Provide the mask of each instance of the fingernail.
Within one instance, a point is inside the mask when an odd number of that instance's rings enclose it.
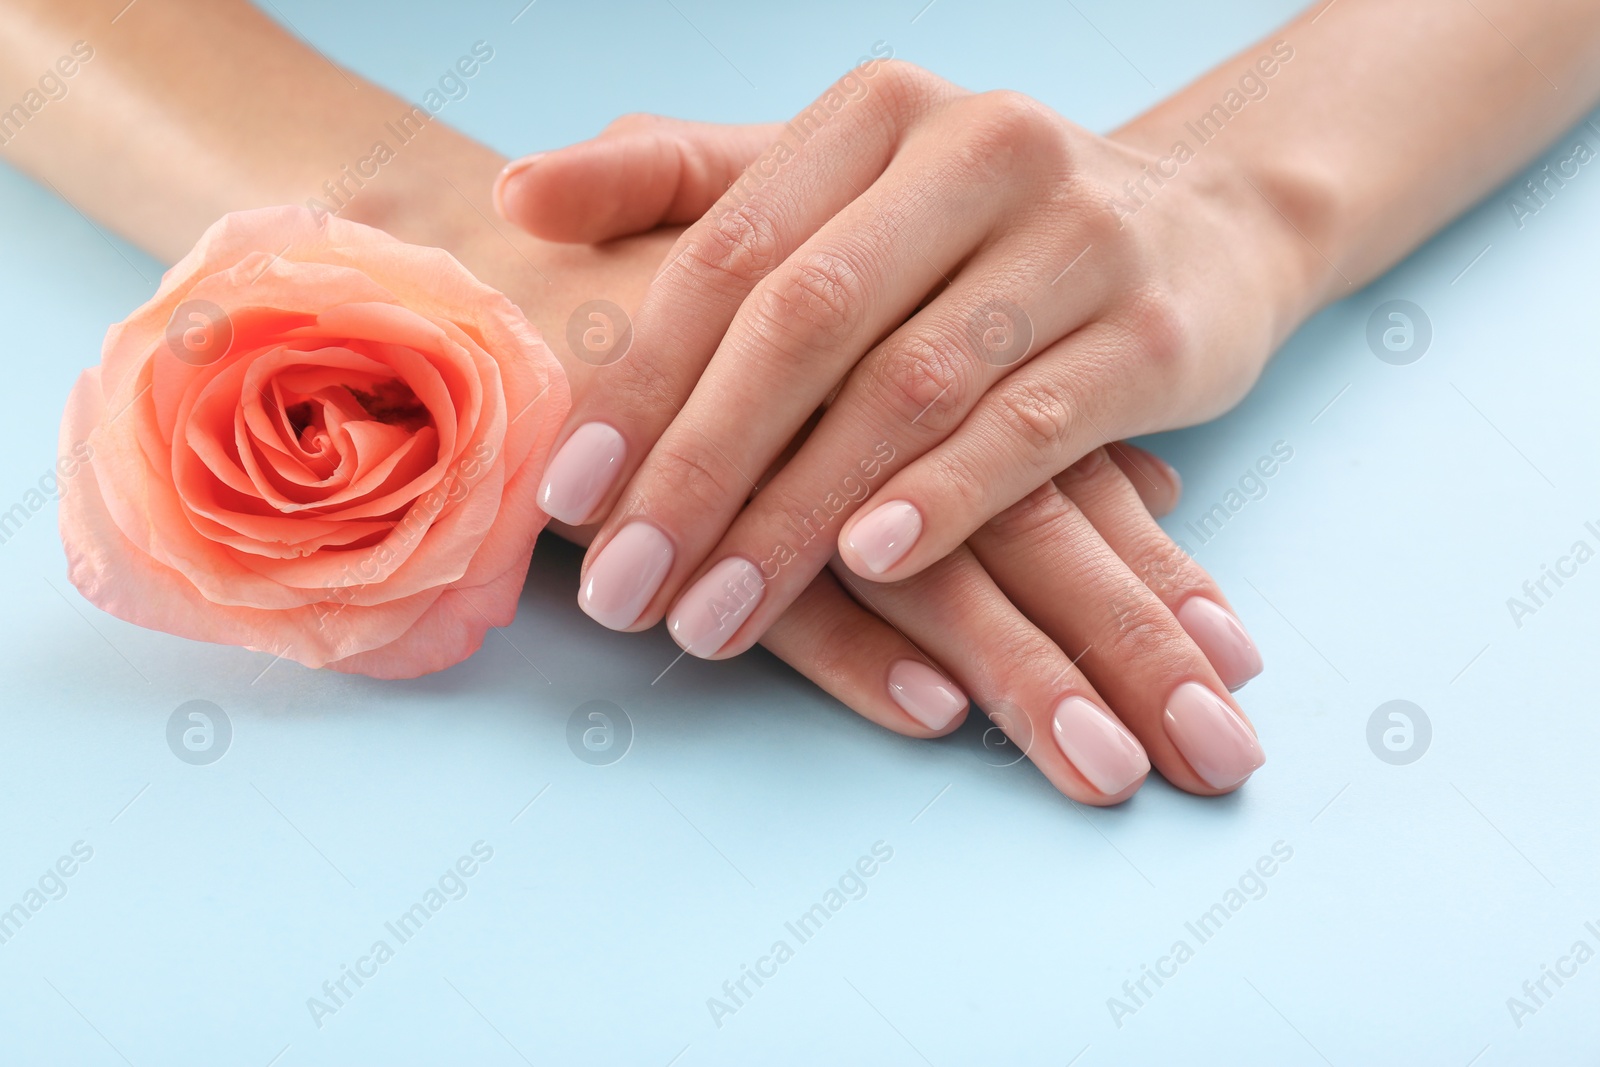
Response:
[[[682,648],[699,657],[708,657],[720,650],[761,600],[764,592],[764,582],[756,565],[741,557],[730,557],[717,564],[678,599],[668,618],[669,631]]]
[[[535,153],[509,162],[498,174],[493,185],[493,203],[497,213],[504,218],[506,214],[503,197],[505,188],[510,181],[530,168],[545,154]]]
[[[1152,453],[1147,453],[1157,470],[1168,482],[1174,496],[1181,494],[1182,486],[1182,479],[1176,469],[1159,456]]]
[[[888,676],[888,689],[893,700],[910,715],[929,729],[942,731],[969,705],[968,697],[954,683],[923,663],[911,660],[899,660],[891,666]]]
[[[601,624],[615,630],[624,630],[636,622],[666,577],[674,557],[674,549],[665,534],[646,522],[633,522],[622,528],[606,545],[589,569],[578,596],[579,608]]]
[[[1263,662],[1259,650],[1239,620],[1231,612],[1204,596],[1192,596],[1181,605],[1176,614],[1181,626],[1205,655],[1225,685],[1233,692],[1262,672]]]
[[[1100,792],[1109,796],[1119,794],[1149,772],[1150,764],[1144,749],[1127,729],[1107,712],[1084,697],[1070,696],[1059,702],[1053,713],[1052,729],[1058,747],[1078,771]]]
[[[1178,687],[1168,699],[1163,719],[1167,734],[1198,776],[1213,788],[1226,789],[1238,785],[1264,763],[1265,757],[1256,736],[1240,716],[1218,695],[1199,683],[1187,682]]]
[[[876,508],[858,521],[853,527],[846,541],[848,546],[874,574],[882,574],[901,559],[912,546],[922,530],[922,516],[914,505],[906,501],[892,501]]]
[[[588,518],[610,487],[620,469],[626,453],[626,442],[617,430],[603,422],[589,422],[578,428],[566,441],[546,468],[539,492],[540,507],[553,518],[571,525],[580,525]]]

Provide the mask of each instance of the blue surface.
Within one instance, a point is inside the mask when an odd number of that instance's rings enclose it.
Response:
[[[985,763],[975,726],[938,743],[903,740],[859,720],[761,651],[724,665],[685,660],[651,685],[677,651],[665,636],[603,633],[574,608],[576,551],[542,545],[517,620],[462,667],[413,683],[360,680],[136,629],[93,610],[66,583],[51,502],[1,547],[0,910],[21,899],[80,840],[90,857],[0,950],[0,1061],[8,1064],[887,1063],[1571,1064],[1600,1047],[1600,960],[1589,961],[1518,1027],[1506,1003],[1581,940],[1600,950],[1595,649],[1600,562],[1588,563],[1518,628],[1505,601],[1600,524],[1595,314],[1600,168],[1589,167],[1519,229],[1501,191],[1374,286],[1322,314],[1292,339],[1248,402],[1220,422],[1155,442],[1186,476],[1186,499],[1167,525],[1224,584],[1266,653],[1269,671],[1242,692],[1270,758],[1239,797],[1200,801],[1155,781],[1117,811],[1076,809],[1030,768]],[[787,116],[876,41],[971,87],[1015,86],[1097,129],[1127,117],[1291,14],[1293,2],[1034,5],[913,2],[745,7],[681,0],[618,9],[545,0],[509,24],[521,1],[397,6],[278,1],[282,14],[329,55],[414,98],[478,38],[497,56],[444,117],[511,154],[581,138],[628,109],[743,121]],[[21,499],[53,463],[58,416],[73,376],[96,357],[103,330],[150,294],[159,269],[14,172],[0,171],[0,283],[10,403],[0,429],[0,511]],[[1425,308],[1434,336],[1424,359],[1400,367],[1377,360],[1365,341],[1368,315],[1395,297]],[[166,743],[169,716],[190,699],[216,702],[232,724],[231,747],[209,767],[180,762]],[[580,762],[568,744],[568,717],[594,698],[625,708],[632,748],[610,766]],[[1368,718],[1395,698],[1424,708],[1433,736],[1420,761],[1391,766],[1368,748]],[[1279,440],[1294,458],[1208,542],[1187,530]],[[878,843],[893,856],[804,944],[786,929]],[[405,944],[385,930],[480,841],[493,853]],[[396,951],[319,1029],[306,1003],[382,938]],[[1291,857],[1204,944],[1188,929],[1276,847]],[[782,939],[795,953],[719,1028],[706,1004]],[[1107,1004],[1182,939],[1194,953],[1118,1027]]]

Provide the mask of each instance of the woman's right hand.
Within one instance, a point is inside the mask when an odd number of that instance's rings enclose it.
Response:
[[[763,637],[762,644],[860,715],[906,736],[931,737],[953,732],[965,718],[969,695],[1062,792],[1084,804],[1111,805],[1135,793],[1152,763],[1172,783],[1190,792],[1215,795],[1236,789],[1264,759],[1254,731],[1229,693],[1261,671],[1260,657],[1211,578],[1165,535],[1150,514],[1171,509],[1179,492],[1175,475],[1158,459],[1123,443],[1093,453],[990,521],[943,561],[900,583],[866,583],[833,560]],[[631,314],[676,236],[669,228],[595,246],[553,246],[513,233],[481,235],[472,266],[521,302],[568,369],[576,396],[608,387],[607,368],[577,358],[565,345],[567,319],[588,301],[607,298]],[[552,526],[565,536],[585,544],[596,528]],[[642,546],[637,566],[649,566],[648,546]]]

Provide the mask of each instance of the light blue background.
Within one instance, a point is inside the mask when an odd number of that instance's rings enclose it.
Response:
[[[1591,165],[1519,229],[1501,191],[1378,283],[1320,315],[1292,339],[1249,400],[1221,422],[1155,442],[1186,478],[1186,498],[1167,524],[1228,589],[1270,665],[1240,696],[1259,726],[1270,761],[1236,798],[1196,800],[1155,781],[1116,811],[1075,808],[1030,768],[985,763],[976,724],[938,743],[904,740],[861,721],[761,651],[722,665],[686,659],[651,686],[677,652],[666,636],[604,633],[574,608],[575,551],[542,545],[517,619],[465,665],[418,682],[375,683],[137,629],[93,610],[67,584],[52,503],[0,549],[0,812],[0,909],[81,839],[94,857],[0,952],[0,1060],[7,1064],[677,1063],[973,1063],[1552,1064],[1590,1062],[1600,1044],[1600,960],[1589,963],[1518,1029],[1505,1002],[1600,920],[1595,649],[1600,561],[1588,565],[1518,629],[1505,603],[1599,519],[1596,342],[1600,169]],[[444,117],[511,154],[578,140],[630,109],[740,122],[789,115],[877,41],[965,85],[1026,90],[1091,128],[1108,129],[1290,16],[1295,2],[1022,4],[924,2],[745,5],[688,0],[619,6],[540,0],[511,24],[522,2],[382,5],[279,1],[281,15],[331,57],[414,99],[479,38],[496,56]],[[64,396],[106,329],[150,294],[159,268],[14,171],[0,171],[0,298],[9,400],[0,427],[0,511],[50,469]],[[479,839],[495,854],[453,901],[319,1030],[305,1005]],[[759,956],[876,841],[894,858],[735,1015],[714,1026],[705,1001]],[[1115,1026],[1106,1001],[1156,959],[1280,840],[1294,856],[1138,1013]],[[1407,367],[1379,362],[1363,339],[1369,313],[1390,297],[1415,301],[1432,321],[1432,348]],[[568,750],[568,715],[596,697],[624,707],[636,736],[620,763],[590,767]],[[235,735],[220,763],[190,767],[166,747],[167,717],[191,698],[225,707]],[[1382,702],[1404,698],[1426,709],[1434,739],[1420,762],[1391,767],[1368,750],[1366,722]],[[1279,440],[1294,450],[1269,487],[1203,546],[1184,531]]]

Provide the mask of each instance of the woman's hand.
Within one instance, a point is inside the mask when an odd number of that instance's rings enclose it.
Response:
[[[755,642],[838,552],[853,574],[879,582],[911,577],[948,555],[996,516],[1095,448],[1133,434],[1204,420],[1240,398],[1290,324],[1305,272],[1292,232],[1247,182],[1178,174],[1132,213],[1114,204],[1158,159],[1080,129],[1018,93],[970,94],[907,64],[872,60],[855,69],[788,126],[727,128],[635,117],[595,141],[511,165],[496,189],[502,213],[546,238],[591,240],[694,217],[640,305],[627,358],[607,369],[607,386],[578,399],[542,487],[545,508],[570,523],[604,520],[586,561],[583,585],[600,621],[619,630],[649,627],[665,616],[678,643],[700,657],[732,656]],[[827,410],[793,459],[752,499],[756,478],[824,405]],[[643,577],[610,548],[619,537],[625,547],[648,537],[663,563]]]
[[[760,642],[866,718],[905,735],[927,737],[953,731],[965,717],[968,693],[998,724],[985,741],[1005,733],[1068,796],[1093,804],[1115,803],[1133,792],[1152,763],[1177,786],[1202,794],[1235,789],[1264,759],[1253,731],[1228,694],[1261,670],[1260,656],[1209,577],[1169,540],[1149,516],[1172,508],[1178,492],[1176,476],[1164,463],[1139,449],[1119,443],[1091,455],[982,526],[965,545],[933,568],[903,581],[874,585],[837,564],[815,576],[765,633]],[[527,277],[529,313],[544,315],[546,334],[569,363],[577,405],[604,401],[621,363],[595,365],[564,349],[563,309],[574,312],[599,296],[633,309],[632,288],[641,286],[637,242],[662,238],[656,231],[607,245],[611,265],[581,259],[550,275],[559,297]],[[643,629],[628,593],[670,563],[671,552],[653,527],[640,523],[614,539],[603,559],[634,582],[602,585],[588,568],[578,597],[587,612],[622,629]],[[614,223],[632,202],[623,183],[612,187],[617,200],[546,184],[554,206],[576,191],[579,207]],[[804,444],[804,437],[787,447],[757,484],[778,478]],[[595,529],[557,525],[564,536],[587,544]],[[602,161],[597,174],[625,180],[630,171]],[[562,208],[551,216],[579,221]]]
[[[1219,595],[1149,520],[1125,472],[1156,502],[1175,497],[1177,486],[1160,463],[1133,450],[1119,450],[1075,484],[1066,478],[1002,520],[992,546],[979,534],[967,550],[907,582],[870,587],[871,612],[831,573],[822,574],[767,636],[776,653],[864,715],[903,733],[924,736],[951,731],[962,721],[971,692],[1061,789],[1087,803],[1111,803],[1134,791],[1151,762],[1183,788],[1215,793],[1248,771],[1260,754],[1223,694],[1223,678],[1175,630],[1170,608]],[[242,2],[156,6],[134,21],[96,56],[105,75],[66,118],[27,138],[24,164],[106,223],[162,257],[175,258],[218,213],[318,196],[323,174],[335,172],[402,103],[370,84],[355,98],[321,58]],[[677,234],[663,229],[599,247],[550,244],[489,222],[488,186],[504,159],[437,123],[339,211],[410,241],[446,247],[480,277],[516,300],[562,356],[566,321],[580,303],[601,297],[635,309]],[[609,370],[568,358],[565,364],[578,396],[594,395]],[[38,8],[69,37],[98,12],[63,4]],[[128,168],[83,169],[75,161],[109,145],[136,163]],[[1081,596],[1105,610],[1059,624],[1050,607]],[[226,62],[188,62],[185,43],[199,35],[228,57]],[[1029,618],[1000,590],[1032,583]],[[1194,699],[1160,700],[1160,686],[1177,686]],[[173,140],[199,146],[200,155],[170,151]],[[227,137],[194,137],[191,131],[220,129]],[[130,134],[155,128],[168,139]],[[1204,699],[1188,680],[1214,694]]]

